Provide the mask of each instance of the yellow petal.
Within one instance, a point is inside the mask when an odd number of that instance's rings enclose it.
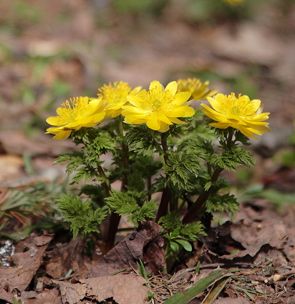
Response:
[[[216,128],[225,129],[231,126],[227,123],[215,122],[214,123],[210,123],[210,125]]]
[[[178,106],[183,104],[183,103],[187,102],[191,95],[191,93],[189,92],[178,92],[175,96],[173,100],[173,104]]]
[[[224,115],[221,114],[217,112],[211,108],[207,105],[205,104],[201,104],[201,105],[203,109],[204,114],[210,118],[214,120],[216,120],[222,122],[226,122],[227,120]]]
[[[48,117],[46,120],[47,123],[54,126],[60,126],[64,124],[65,122],[63,121],[65,120],[58,116],[51,116],[52,117]]]
[[[141,106],[143,102],[142,94],[129,94],[127,97],[127,101],[128,101],[133,105],[137,107],[141,107]]]
[[[51,134],[56,135],[52,138],[60,140],[68,138],[72,131],[73,130],[64,130],[64,129],[59,127],[55,128],[56,127],[50,127],[52,128],[48,128],[46,131],[47,134]]]
[[[246,107],[245,110],[246,115],[252,115],[256,113],[260,107],[261,105],[261,101],[257,99],[250,101]]]
[[[270,113],[268,112],[263,112],[265,113],[258,114],[252,117],[251,118],[252,121],[263,121],[269,119],[269,117]]]
[[[175,108],[166,113],[170,117],[191,117],[195,114],[195,110],[191,107],[187,106],[180,106]]]
[[[158,90],[162,91],[164,89],[162,85],[159,81],[154,80],[154,81],[151,82],[149,88],[149,90]]]
[[[158,120],[156,115],[151,115],[148,119],[146,125],[147,123],[147,125],[150,129],[158,131],[160,128],[160,124]]]
[[[72,131],[68,130],[64,130],[62,131],[61,131],[57,133],[56,134],[53,138],[57,140],[60,140],[67,139],[70,135]]]
[[[167,116],[161,113],[158,113],[157,117],[159,118],[157,119],[164,123],[170,125],[172,124],[171,120],[167,118]]]
[[[160,127],[158,131],[162,133],[167,132],[169,129],[169,125],[162,123],[160,123]]]
[[[214,110],[215,110],[222,113],[228,107],[227,103],[227,99],[225,95],[224,95],[220,93],[213,97],[208,97],[207,99]]]
[[[176,124],[185,124],[185,122],[180,120],[181,119],[179,119],[175,117],[169,117],[170,121]]]
[[[169,83],[168,84],[165,89],[165,91],[170,93],[170,94],[174,96],[176,94],[177,90],[177,82],[175,81],[173,81]]]
[[[245,136],[249,138],[253,138],[254,136],[253,131],[252,133],[249,129],[242,127],[243,128],[239,128],[240,132],[245,135]]]

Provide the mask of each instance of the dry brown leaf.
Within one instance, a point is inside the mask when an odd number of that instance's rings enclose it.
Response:
[[[245,298],[239,297],[237,298],[222,298],[218,299],[213,303],[216,304],[248,304],[252,303],[250,302]]]
[[[27,292],[23,292],[21,297],[22,301],[26,304],[62,304],[61,298],[57,289],[46,289],[39,293],[33,291]]]
[[[0,288],[0,299],[5,301],[9,303],[11,303],[13,299],[13,295],[5,290],[5,289]]]
[[[268,245],[273,248],[282,249],[286,243],[288,234],[286,226],[282,218],[269,208],[264,207],[265,202],[261,201],[262,202],[256,201],[255,205],[250,205],[242,207],[235,222],[231,225],[231,235],[233,239],[241,244],[245,249],[234,255],[231,255],[232,258],[236,257],[240,257],[248,255],[254,257],[264,245]]]
[[[147,289],[144,285],[145,282],[143,278],[133,274],[118,274],[113,276],[104,276],[82,280],[75,284],[61,281],[53,281],[59,286],[63,303],[73,304],[80,303],[85,298],[100,302],[111,298],[119,304],[141,304],[146,303]]]
[[[0,132],[0,141],[3,148],[6,153],[11,154],[23,155],[24,153],[28,153],[32,155],[58,155],[62,153],[67,149],[74,147],[74,144],[68,141],[52,142],[52,140],[49,136],[41,135],[33,139],[28,138],[22,131],[10,131],[7,130]]]
[[[270,65],[281,59],[280,55],[282,51],[280,40],[264,27],[251,23],[246,23],[239,26],[234,34],[228,27],[223,27],[216,31],[211,40],[213,52],[221,56],[235,60],[245,62],[253,62],[257,64]]]
[[[6,291],[10,291],[16,288],[20,291],[24,291],[30,283],[33,277],[41,265],[43,256],[46,249],[48,245],[52,238],[52,236],[46,235],[39,236],[31,235],[30,237],[23,241],[17,244],[16,248],[16,252],[12,259],[15,266],[6,268],[0,267],[0,290],[5,289]]]
[[[138,228],[138,230],[132,233],[120,242],[104,256],[105,261],[115,265],[119,268],[124,268],[132,266],[136,266],[136,264],[139,259],[143,260],[144,253],[147,249],[147,245],[153,244],[153,241],[158,242],[160,231],[160,226],[152,221],[148,221]],[[157,254],[154,252],[153,258],[159,257],[159,261],[153,261],[153,266],[163,267],[163,256],[161,253]],[[153,249],[163,251],[163,246],[162,248],[158,245],[153,247]]]
[[[13,155],[0,155],[0,166],[1,170],[0,175],[0,182],[7,181],[7,180],[12,179],[19,177],[24,174],[23,173],[23,160],[21,157]]]

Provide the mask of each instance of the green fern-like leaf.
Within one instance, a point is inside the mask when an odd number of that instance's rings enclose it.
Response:
[[[180,150],[175,153],[171,153],[168,159],[167,164],[164,169],[169,180],[172,184],[177,189],[181,191],[192,191],[194,188],[198,174],[200,168],[198,162],[196,155],[189,153],[182,153]]]
[[[126,215],[133,213],[137,208],[137,202],[132,192],[126,192],[112,191],[110,196],[104,199],[109,208],[120,215]]]
[[[142,194],[137,192],[132,191],[122,192],[112,191],[110,196],[105,199],[106,202],[109,208],[120,215],[126,215],[136,224],[143,221],[147,219],[154,219],[157,206],[155,202],[151,201],[149,202],[145,202],[141,205],[140,203],[142,199]]]
[[[62,195],[57,201],[58,206],[60,210],[65,221],[69,223],[72,233],[75,238],[78,234],[87,235],[91,233],[98,232],[99,226],[107,215],[108,211],[106,207],[94,209],[91,202],[88,200],[82,201],[78,196],[70,195]]]
[[[130,151],[132,151],[145,155],[151,151],[158,149],[159,145],[157,141],[156,136],[153,132],[146,127],[144,126],[136,126],[138,127],[133,127],[129,129],[126,135],[127,144],[128,144]]]
[[[223,169],[234,170],[236,169],[238,165],[252,166],[254,162],[250,152],[241,147],[236,145],[229,149],[226,149],[222,154],[218,154],[216,153],[211,155],[209,162],[216,167],[222,168]]]
[[[228,213],[232,215],[236,212],[238,211],[239,205],[235,196],[230,194],[220,195],[217,194],[210,197],[209,198],[206,202],[206,208],[207,212],[211,213],[220,212],[224,212]]]
[[[131,217],[132,221],[135,223],[139,223],[149,219],[155,219],[155,216],[157,208],[157,204],[153,201],[148,201],[150,202],[145,202],[141,207],[136,209],[133,213]]]

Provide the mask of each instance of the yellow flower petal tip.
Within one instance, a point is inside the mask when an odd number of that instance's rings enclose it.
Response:
[[[212,97],[208,97],[209,105],[205,104],[201,104],[204,114],[214,121],[210,125],[216,128],[225,129],[231,127],[238,130],[248,138],[252,138],[257,135],[261,135],[270,130],[268,121],[270,112],[262,112],[261,101],[257,99],[252,100],[246,95],[239,95],[237,96],[233,93],[226,95],[219,93]]]
[[[176,80],[171,82],[165,87],[158,81],[155,80],[150,83],[149,90],[140,89],[127,96],[129,104],[123,107],[122,116],[123,114],[125,123],[132,124],[146,124],[151,129],[160,132],[168,132],[170,125],[184,123],[177,118],[194,116],[195,110],[187,104],[187,103],[192,93],[185,91],[179,92]]]
[[[209,81],[203,82],[199,79],[195,78],[189,78],[185,79],[181,79],[177,80],[178,90],[180,92],[185,91],[189,91],[191,94],[191,98],[195,100],[198,100],[205,99],[210,96],[212,96],[217,93],[216,92],[216,91],[209,89]]]
[[[102,100],[97,98],[83,97],[75,97],[66,101],[56,110],[57,116],[48,117],[46,121],[48,124],[54,126],[47,129],[46,132],[48,134],[52,134],[55,136],[52,138],[59,140],[68,138],[73,131],[77,131],[83,127],[93,127],[102,121],[105,117],[105,109],[104,104]]]

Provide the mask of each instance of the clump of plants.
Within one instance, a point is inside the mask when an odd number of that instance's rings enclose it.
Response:
[[[147,89],[140,87],[131,88],[128,83],[121,81],[104,85],[98,89],[96,97],[74,97],[64,102],[56,111],[57,115],[48,118],[46,122],[52,126],[46,132],[54,135],[54,139],[60,140],[70,138],[77,146],[77,151],[62,155],[58,158],[58,162],[66,162],[68,175],[79,190],[79,194],[69,193],[58,198],[58,205],[65,221],[69,224],[74,236],[93,234],[105,241],[109,247],[114,245],[121,217],[125,216],[137,226],[148,220],[157,222],[161,227],[162,234],[166,241],[167,256],[176,256],[180,250],[192,251],[191,243],[207,233],[214,213],[221,212],[232,214],[238,209],[238,203],[234,195],[229,192],[227,183],[221,174],[224,170],[234,170],[239,166],[250,166],[254,163],[250,153],[245,147],[249,144],[249,139],[261,135],[269,130],[268,123],[269,113],[262,112],[261,101],[257,99],[251,100],[248,96],[233,94],[225,95],[210,89],[208,81],[204,83],[197,79],[183,79],[168,83],[165,87],[158,81],[152,81]]]

